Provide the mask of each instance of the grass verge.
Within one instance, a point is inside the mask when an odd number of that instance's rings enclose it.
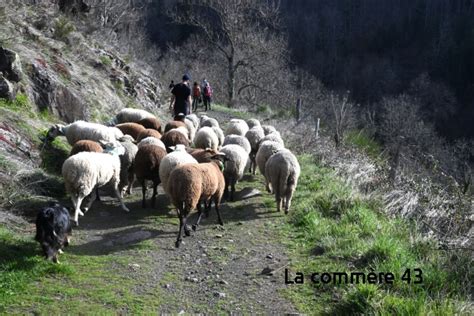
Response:
[[[368,156],[374,159],[379,158],[382,152],[382,148],[366,131],[362,130],[352,130],[347,133],[346,140],[347,143],[351,144],[365,152]]]
[[[152,260],[142,256],[136,257],[131,254],[122,256],[112,255],[97,256],[74,254],[67,251],[60,258],[62,263],[57,265],[43,259],[40,255],[39,245],[30,236],[26,237],[14,233],[0,225],[0,251],[2,255],[0,259],[0,314],[64,314],[112,314],[112,310],[135,314],[140,313],[155,313],[161,303],[159,294],[161,290],[158,286],[152,293],[146,293],[138,295],[133,290],[137,282],[146,281],[139,278],[129,267],[129,262],[137,262],[144,264],[139,260]]]
[[[225,113],[232,116],[234,118],[238,118],[246,120],[251,118],[255,116],[250,112],[235,108],[230,108],[224,105],[218,104],[212,104],[212,111],[221,112],[221,113]],[[211,115],[212,117],[212,114],[208,114]]]
[[[296,272],[302,272],[306,277],[303,284],[288,285],[284,293],[297,307],[301,312],[312,314],[366,314],[389,315],[393,314],[414,315],[422,314],[443,315],[467,312],[470,283],[473,275],[468,254],[451,251],[440,250],[436,244],[418,234],[413,224],[399,218],[388,218],[381,210],[381,204],[377,201],[364,199],[353,195],[351,189],[333,175],[333,172],[317,165],[311,156],[299,156],[302,171],[285,232],[293,262],[290,269],[293,279]],[[363,272],[367,274],[372,271],[395,274],[393,284],[382,283],[372,284],[340,284],[332,282],[328,284],[313,284],[310,279],[311,273],[338,272],[344,273]],[[411,272],[409,281],[406,272],[408,268]],[[420,269],[422,278],[417,277],[420,273],[413,269]],[[414,284],[418,280],[422,281],[418,284]]]

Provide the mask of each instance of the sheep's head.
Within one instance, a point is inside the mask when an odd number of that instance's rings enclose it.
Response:
[[[109,142],[102,141],[98,142],[104,147],[104,153],[108,153],[114,155],[120,156],[124,154],[125,154],[125,149],[120,143],[116,142]]]
[[[174,146],[170,146],[168,147],[172,152],[175,151],[186,151],[186,146],[183,144],[178,144]]]
[[[127,134],[118,139],[121,142],[128,142],[135,143],[135,141],[133,137]]]
[[[50,141],[54,140],[57,136],[62,135],[64,135],[64,125],[59,124],[55,124],[49,129],[44,140],[45,141]]]

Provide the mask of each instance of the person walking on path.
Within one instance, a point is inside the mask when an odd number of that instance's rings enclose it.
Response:
[[[182,82],[175,85],[171,91],[172,95],[169,109],[173,111],[173,117],[181,113],[187,115],[191,114],[191,107],[192,101],[191,94],[191,90],[189,86],[190,77],[186,73],[182,78]]]
[[[203,99],[204,101],[205,111],[209,110],[207,109],[211,110],[212,94],[212,89],[208,81],[204,79]]]
[[[201,97],[201,89],[198,83],[196,82],[195,81],[193,85],[192,96],[193,98],[192,109],[194,112],[197,111],[198,103],[200,103],[202,102]]]

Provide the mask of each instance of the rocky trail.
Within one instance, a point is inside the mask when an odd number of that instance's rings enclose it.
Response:
[[[178,249],[174,247],[178,226],[177,217],[161,189],[156,208],[147,207],[143,209],[140,202],[141,194],[140,190],[135,190],[134,195],[127,198],[131,212],[127,214],[120,210],[116,201],[108,197],[102,198],[103,202],[95,202],[90,212],[80,219],[80,225],[74,232],[72,246],[67,249],[62,264],[68,264],[68,253],[79,256],[103,256],[111,255],[125,258],[125,264],[115,265],[113,259],[107,268],[109,274],[127,274],[135,280],[133,292],[138,296],[144,293],[155,295],[162,303],[158,311],[176,313],[183,312],[240,312],[251,313],[255,312],[292,313],[296,309],[278,293],[284,285],[284,268],[288,263],[284,247],[279,239],[278,226],[282,221],[283,215],[267,208],[261,201],[261,193],[244,182],[247,186],[240,185],[240,191],[235,202],[224,202],[222,206],[222,216],[226,225],[222,227],[218,225],[214,208],[210,213],[209,219],[204,217],[198,230],[189,237],[184,238],[182,246]],[[196,219],[196,212],[189,219],[192,224]]]

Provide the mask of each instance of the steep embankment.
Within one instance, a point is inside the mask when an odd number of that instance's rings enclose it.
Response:
[[[76,31],[73,22],[63,16],[51,5],[24,6],[19,4],[13,4],[7,7],[0,7],[0,91],[0,193],[0,208],[24,209],[33,200],[51,197],[58,198],[64,194],[60,180],[44,171],[56,174],[69,149],[68,145],[60,138],[50,146],[43,147],[41,140],[45,132],[52,124],[62,122],[68,123],[81,119],[89,121],[107,123],[121,107],[141,107],[157,112],[162,102],[159,98],[162,90],[153,80],[144,67],[138,67],[107,48],[103,43],[98,43]]]

